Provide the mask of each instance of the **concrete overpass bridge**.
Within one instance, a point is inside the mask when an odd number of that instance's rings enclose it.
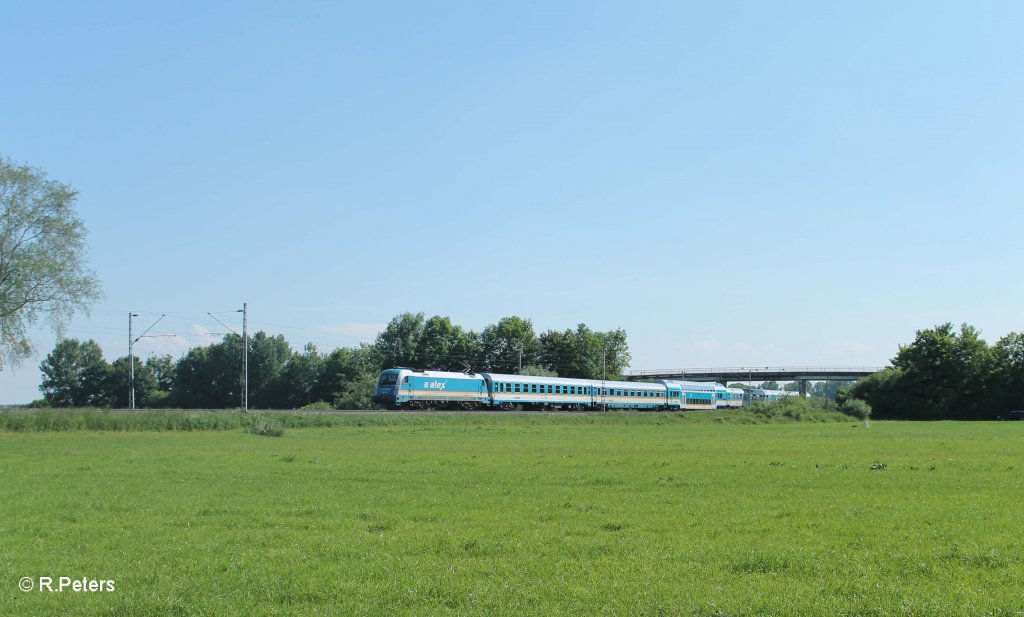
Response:
[[[629,371],[625,378],[630,381],[638,381],[656,379],[673,379],[724,383],[741,381],[750,382],[777,381],[795,381],[799,383],[799,392],[806,395],[807,381],[852,381],[868,376],[884,369],[886,367],[831,367],[750,367],[661,369]]]

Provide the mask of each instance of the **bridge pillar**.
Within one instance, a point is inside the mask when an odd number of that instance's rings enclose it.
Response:
[[[806,398],[807,392],[807,379],[799,379],[798,382],[799,394],[802,398]]]

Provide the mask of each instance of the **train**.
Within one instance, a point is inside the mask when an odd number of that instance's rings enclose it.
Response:
[[[729,388],[721,384],[662,379],[651,382],[631,382],[485,373],[461,373],[396,367],[381,372],[371,401],[392,409],[460,409],[469,410],[484,409],[511,410],[517,407],[534,410],[555,409],[576,411],[616,409],[655,410],[706,410],[741,407],[757,400],[773,400],[793,393],[771,390]]]

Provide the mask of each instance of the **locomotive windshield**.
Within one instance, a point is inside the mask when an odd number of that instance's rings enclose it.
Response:
[[[382,386],[393,385],[397,383],[398,378],[398,374],[394,372],[386,372],[381,375],[378,385]]]

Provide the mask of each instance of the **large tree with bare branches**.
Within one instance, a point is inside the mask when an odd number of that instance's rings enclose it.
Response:
[[[64,326],[76,311],[86,311],[100,295],[98,280],[85,264],[85,226],[74,210],[77,192],[68,186],[47,178],[44,172],[26,165],[18,165],[0,156],[0,370],[6,365],[14,365],[30,355],[33,349],[29,336],[31,327],[41,320],[47,322],[60,336]]]

